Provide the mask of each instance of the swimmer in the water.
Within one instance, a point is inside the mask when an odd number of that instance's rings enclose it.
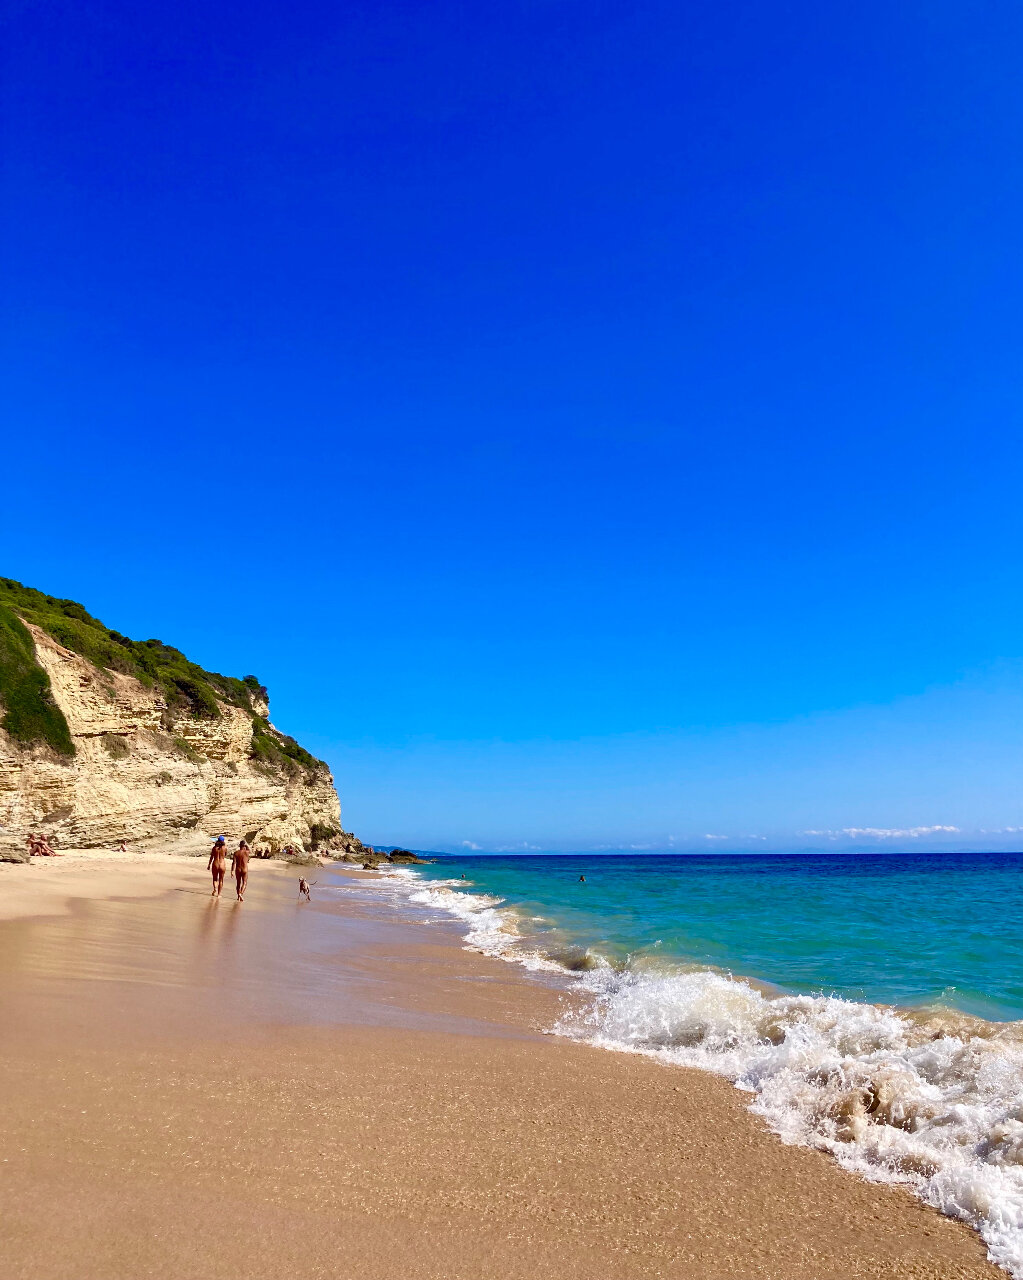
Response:
[[[580,875],[579,880],[580,883],[585,883],[585,875]]]

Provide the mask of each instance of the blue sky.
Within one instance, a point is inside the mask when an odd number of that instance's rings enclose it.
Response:
[[[810,5],[633,3],[179,5],[155,11],[104,3],[16,5],[8,31],[2,212],[5,508],[2,573],[84,603],[118,630],[175,643],[206,666],[267,681],[275,720],[334,765],[347,824],[367,840],[430,847],[890,847],[1023,845],[1020,525],[1023,256],[1020,251],[1023,13],[1013,4]]]

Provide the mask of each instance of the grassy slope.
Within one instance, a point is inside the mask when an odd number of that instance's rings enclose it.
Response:
[[[12,738],[24,744],[46,743],[65,756],[75,751],[65,718],[52,699],[47,675],[36,661],[30,635],[19,619],[33,623],[63,645],[97,666],[130,675],[167,699],[167,729],[181,716],[215,719],[222,715],[217,700],[249,711],[253,721],[252,758],[272,767],[311,770],[322,764],[290,737],[272,732],[265,717],[256,714],[254,700],[267,701],[266,691],[254,675],[240,679],[207,671],[187,659],[180,651],[155,639],[136,642],[105,626],[76,602],[52,597],[7,578],[0,578],[0,698],[5,714],[0,723]]]
[[[44,741],[62,755],[72,755],[75,749],[65,717],[53,699],[48,675],[36,662],[32,638],[26,627],[8,607],[0,604],[0,698],[4,711],[0,724],[13,740],[25,745]]]

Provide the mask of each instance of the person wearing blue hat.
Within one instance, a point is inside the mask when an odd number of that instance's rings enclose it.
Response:
[[[222,834],[215,842],[212,848],[208,862],[208,871],[212,872],[213,888],[211,895],[218,898],[221,894],[227,868],[226,837]]]

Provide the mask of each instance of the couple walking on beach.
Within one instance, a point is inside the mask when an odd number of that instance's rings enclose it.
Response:
[[[212,872],[213,888],[211,896],[220,897],[227,868],[226,836],[221,835],[213,845],[208,862],[208,870]],[[248,863],[251,851],[247,842],[243,838],[231,858],[231,869],[236,881],[237,901],[243,901],[248,875]]]

